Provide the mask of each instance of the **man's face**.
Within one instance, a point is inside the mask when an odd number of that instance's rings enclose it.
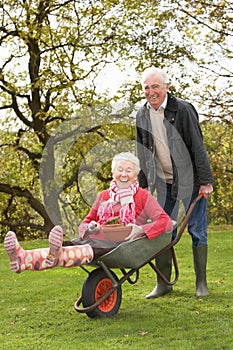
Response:
[[[144,82],[142,84],[143,90],[146,98],[150,105],[157,110],[160,107],[164,100],[166,96],[169,86],[169,84],[163,84],[159,76],[160,75],[154,74],[145,78]]]

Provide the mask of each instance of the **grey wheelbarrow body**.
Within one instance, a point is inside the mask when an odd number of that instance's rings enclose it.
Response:
[[[191,205],[186,215],[175,239],[172,241],[172,232],[166,232],[149,241],[146,235],[133,241],[128,241],[120,243],[117,247],[93,261],[89,266],[96,267],[91,272],[83,266],[80,267],[89,274],[83,285],[82,290],[82,294],[75,303],[74,307],[77,312],[85,313],[91,318],[111,316],[115,315],[118,311],[120,307],[122,298],[122,284],[126,281],[133,285],[139,280],[139,272],[141,268],[148,264],[162,279],[167,285],[172,285],[177,282],[179,275],[179,271],[175,253],[174,246],[177,244],[181,237],[196,203],[202,197],[200,194]],[[171,249],[174,269],[174,279],[169,282],[154,263],[156,258],[168,249]],[[123,275],[120,278],[113,272],[113,269],[119,269]],[[83,307],[80,307],[81,303]]]

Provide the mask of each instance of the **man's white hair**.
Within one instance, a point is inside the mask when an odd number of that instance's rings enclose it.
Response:
[[[167,84],[169,83],[169,79],[168,75],[165,70],[153,66],[144,70],[141,76],[141,84],[143,85],[146,79],[147,78],[151,76],[156,75],[160,77],[162,85],[163,84]]]
[[[128,161],[132,163],[134,165],[136,173],[138,174],[140,170],[140,164],[139,160],[135,155],[130,152],[123,152],[114,156],[112,161],[112,165],[111,169],[113,173],[116,167],[118,162],[121,161]]]

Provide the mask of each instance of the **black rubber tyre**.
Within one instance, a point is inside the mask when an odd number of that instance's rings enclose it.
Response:
[[[87,307],[92,305],[96,302],[108,292],[112,286],[112,281],[106,274],[103,269],[97,268],[90,273],[83,285],[82,292],[82,301],[83,307]],[[100,305],[93,310],[86,313],[90,318],[98,318],[111,316],[115,315],[118,311],[120,307],[122,298],[122,294],[121,285],[119,285],[107,299],[103,301]],[[111,272],[115,280],[118,281],[119,280],[115,273]]]

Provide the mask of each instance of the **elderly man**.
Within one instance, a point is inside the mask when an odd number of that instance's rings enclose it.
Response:
[[[142,188],[147,188],[152,194],[156,189],[158,202],[172,219],[177,221],[179,203],[181,199],[187,212],[192,200],[200,193],[204,196],[197,204],[189,220],[188,231],[192,238],[192,243],[194,266],[196,277],[196,297],[203,297],[209,295],[206,278],[207,250],[207,238],[206,199],[213,190],[213,179],[208,158],[204,145],[197,112],[191,104],[172,95],[168,92],[169,86],[169,80],[165,71],[159,68],[151,67],[143,72],[141,81],[143,90],[147,101],[139,110],[136,117],[136,130],[137,154],[140,160],[141,170],[139,174],[139,183]],[[172,262],[171,252],[167,251],[156,260],[157,265],[169,281],[171,276]],[[173,288],[165,284],[160,277],[157,277],[157,285],[146,298],[156,298],[170,292]],[[176,234],[176,230],[173,231],[173,239]]]

